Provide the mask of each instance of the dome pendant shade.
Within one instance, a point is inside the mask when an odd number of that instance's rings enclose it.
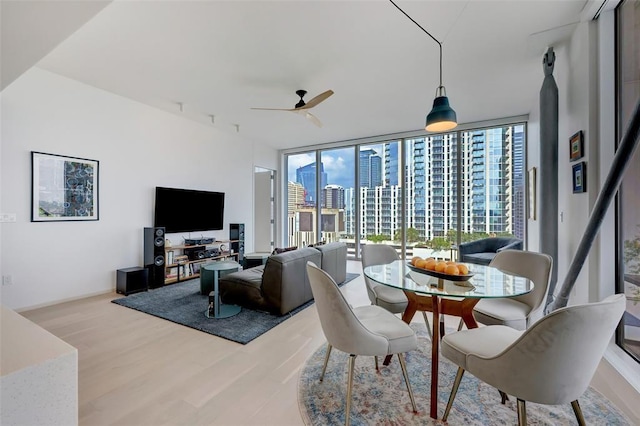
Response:
[[[425,130],[432,132],[442,132],[450,130],[457,126],[457,119],[455,111],[449,106],[448,96],[439,96],[434,99],[432,111],[427,116]]]

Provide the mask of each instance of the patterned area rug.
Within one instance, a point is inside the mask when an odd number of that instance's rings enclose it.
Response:
[[[357,357],[352,396],[351,425],[433,425],[438,424],[461,425],[512,425],[517,423],[516,399],[512,397],[502,406],[498,391],[465,372],[447,423],[429,418],[431,353],[431,345],[424,325],[411,324],[419,338],[419,349],[406,355],[407,366],[419,413],[413,413],[399,364],[395,357],[389,366],[383,366],[380,359],[380,372],[376,373],[373,357]],[[309,425],[331,425],[344,424],[344,417],[348,363],[348,355],[334,349],[331,354],[323,383],[319,381],[327,345],[323,345],[307,361],[301,372],[298,387],[298,401],[304,421]],[[587,425],[630,425],[626,417],[603,396],[590,387],[579,400]],[[529,425],[576,425],[577,421],[570,405],[554,406],[527,403],[527,419]],[[439,418],[443,415],[458,367],[441,356],[439,383]]]
[[[248,343],[312,304],[313,300],[306,303],[282,316],[273,315],[269,313],[243,308],[239,314],[228,318],[216,319],[206,317],[205,312],[208,306],[208,297],[200,294],[200,279],[193,279],[182,282],[112,300],[113,303],[133,309],[211,334],[242,344]],[[356,278],[359,274],[347,273],[347,277],[341,286]]]

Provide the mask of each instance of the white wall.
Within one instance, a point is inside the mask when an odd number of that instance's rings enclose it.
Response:
[[[253,174],[255,163],[276,169],[277,151],[249,141],[236,134],[224,132],[129,100],[34,67],[2,92],[1,207],[3,212],[17,212],[17,223],[2,223],[1,259],[2,275],[12,275],[13,285],[2,287],[1,302],[14,309],[37,306],[109,291],[115,288],[116,269],[141,265],[143,260],[143,227],[153,225],[154,186],[164,186],[225,192],[225,230],[205,233],[221,239],[228,238],[228,223],[245,223],[247,236],[252,234]],[[30,223],[31,183],[31,150],[92,159],[100,161],[99,178],[100,221]],[[252,251],[252,238],[248,238],[247,250]]]
[[[599,103],[602,96],[614,97],[612,90],[607,93],[599,93],[600,81],[598,48],[602,43],[599,39],[599,32],[610,31],[609,27],[599,31],[600,21],[580,22],[569,40],[553,46],[556,56],[554,75],[559,91],[559,135],[558,158],[559,211],[558,258],[555,266],[559,272],[556,293],[562,285],[582,237],[602,182],[606,176],[601,175],[608,170],[613,144],[602,140],[604,136],[599,124]],[[601,251],[610,253],[614,251],[613,240],[608,238],[606,247],[602,245],[600,240],[593,246],[571,294],[570,304],[581,303],[602,299],[602,294],[613,293],[614,276],[613,261],[608,265],[601,265]],[[587,192],[579,194],[572,193],[572,166],[578,162],[569,162],[569,138],[580,129],[584,134],[584,157],[579,160],[587,163]],[[539,166],[540,123],[539,100],[537,98],[530,115],[528,146],[528,167]],[[539,249],[539,223],[529,220],[529,250]],[[607,283],[601,280],[603,273],[611,278]],[[540,79],[542,85],[543,73],[541,68]],[[611,289],[603,291],[603,286]]]

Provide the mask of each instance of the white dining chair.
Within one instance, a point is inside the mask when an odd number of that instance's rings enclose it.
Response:
[[[577,400],[586,390],[625,310],[625,294],[616,294],[596,303],[577,305],[556,310],[541,319],[524,331],[501,325],[492,325],[449,334],[442,339],[441,347],[442,355],[459,366],[443,418],[447,420],[465,370],[479,379],[517,398],[518,425],[526,425],[526,401],[542,404],[555,405],[570,403],[580,426],[586,424]]]
[[[373,305],[380,306],[393,313],[403,313],[407,307],[408,301],[406,295],[402,290],[375,283],[365,275],[365,280],[368,297]],[[361,250],[362,268],[375,265],[387,264],[400,259],[395,249],[391,246],[384,244],[368,244],[363,246]]]
[[[351,400],[355,360],[357,355],[370,356],[382,356],[397,354],[410,398],[413,411],[417,412],[414,398],[409,379],[403,354],[417,348],[417,338],[414,331],[400,319],[388,311],[379,306],[371,305],[352,308],[342,294],[339,288],[330,276],[311,262],[307,262],[307,271],[318,314],[323,332],[327,340],[327,349],[320,380],[323,381],[332,348],[348,353],[349,359],[345,419],[345,424],[350,425]]]
[[[504,325],[519,330],[524,330],[543,316],[553,265],[553,260],[549,255],[537,252],[517,250],[504,250],[497,254],[489,266],[527,278],[534,284],[532,291],[520,296],[509,298],[482,298],[474,308],[473,313],[476,321],[486,325]]]

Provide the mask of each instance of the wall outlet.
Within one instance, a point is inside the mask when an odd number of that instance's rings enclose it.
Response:
[[[16,213],[4,213],[0,214],[0,223],[3,223],[16,222]]]
[[[12,277],[11,275],[3,275],[2,278],[2,285],[4,286],[8,286],[13,284]]]

